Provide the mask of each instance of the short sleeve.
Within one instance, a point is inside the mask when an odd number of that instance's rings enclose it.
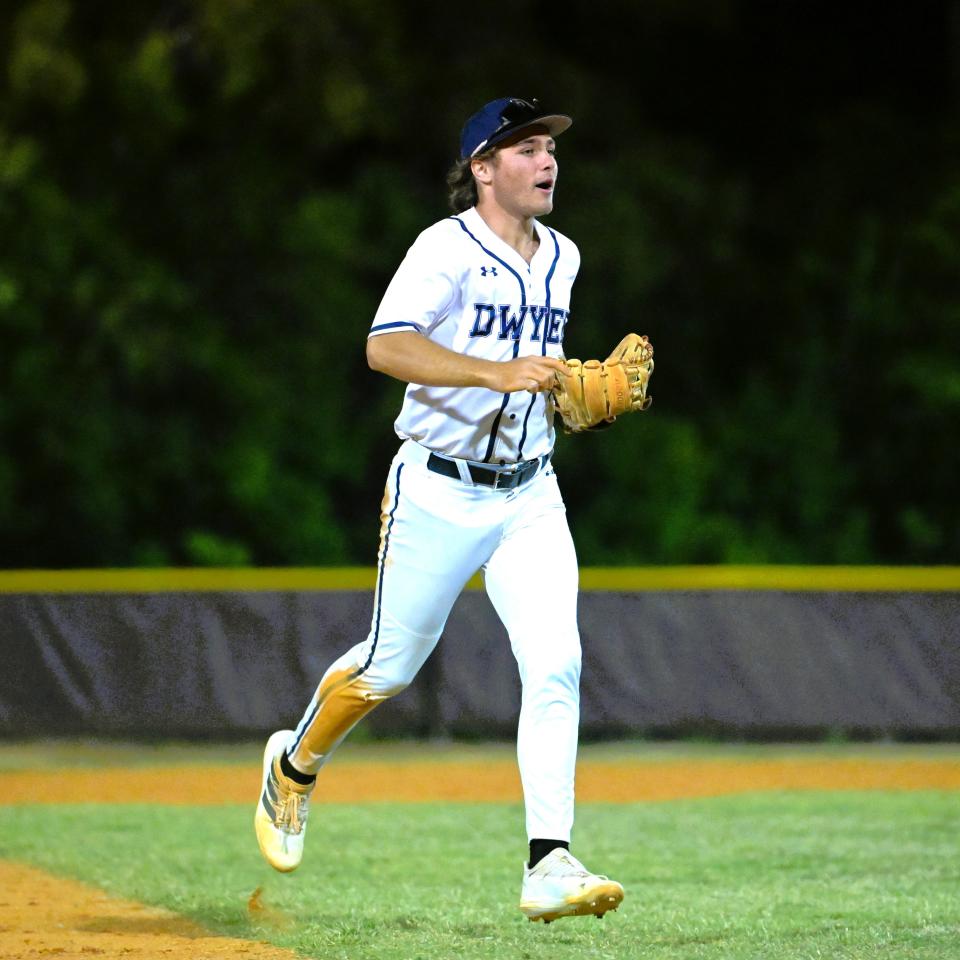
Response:
[[[385,291],[369,332],[369,336],[412,330],[427,334],[446,318],[457,297],[456,267],[452,249],[455,245],[441,223],[422,233],[410,248]]]

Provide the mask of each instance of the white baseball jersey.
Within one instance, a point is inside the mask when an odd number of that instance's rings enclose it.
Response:
[[[419,235],[388,286],[371,327],[369,336],[415,330],[454,352],[491,361],[504,361],[527,355],[561,356],[564,333],[569,316],[571,293],[581,259],[574,242],[534,220],[540,243],[530,265],[487,226],[475,208],[434,224]],[[498,464],[534,459],[551,451],[554,443],[553,406],[548,394],[521,391],[503,395],[481,387],[439,387],[409,384],[395,428],[398,437],[414,440],[433,450],[462,459]]]

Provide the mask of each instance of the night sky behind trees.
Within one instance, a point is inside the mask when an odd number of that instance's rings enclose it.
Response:
[[[0,12],[0,565],[8,568],[206,564],[317,565],[374,563],[382,486],[397,442],[391,429],[404,388],[365,366],[364,337],[384,287],[418,231],[446,214],[443,182],[464,118],[489,98],[532,95],[576,118],[559,142],[560,179],[552,225],[577,241],[583,258],[565,344],[568,356],[602,356],[629,330],[649,334],[657,347],[652,410],[596,435],[560,438],[555,459],[582,563],[959,563],[960,553],[960,7],[959,3],[667,2],[585,4],[562,16],[554,4],[522,2],[476,9],[419,3],[202,0],[160,4],[41,0],[5,4]]]

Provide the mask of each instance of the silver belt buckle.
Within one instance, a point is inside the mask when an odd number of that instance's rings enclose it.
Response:
[[[532,461],[521,462],[512,469],[498,472],[497,477],[497,485],[499,485],[499,479],[501,475],[504,475],[512,477],[516,476],[516,481],[513,485],[513,488],[517,488],[524,482],[526,477],[534,475],[539,468],[539,460]]]
[[[513,470],[497,470],[496,472],[493,489],[500,489],[501,487],[500,481],[502,477],[511,476],[518,471],[515,469]]]

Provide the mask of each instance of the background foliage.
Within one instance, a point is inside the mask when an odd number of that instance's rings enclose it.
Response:
[[[442,182],[463,118],[489,98],[512,93],[537,96],[574,114],[576,125],[560,142],[561,182],[552,225],[576,239],[584,256],[567,344],[568,355],[597,355],[629,328],[649,334],[658,348],[652,413],[594,437],[561,439],[556,457],[582,561],[663,562],[956,563],[960,550],[960,444],[960,177],[958,5],[662,0],[582,6],[559,18],[553,5],[516,0],[509,15],[383,0],[200,0],[159,4],[36,0],[3,5],[0,16],[0,566],[373,563],[380,496],[403,386],[368,371],[362,354],[366,329],[389,277],[418,231],[445,214]]]

